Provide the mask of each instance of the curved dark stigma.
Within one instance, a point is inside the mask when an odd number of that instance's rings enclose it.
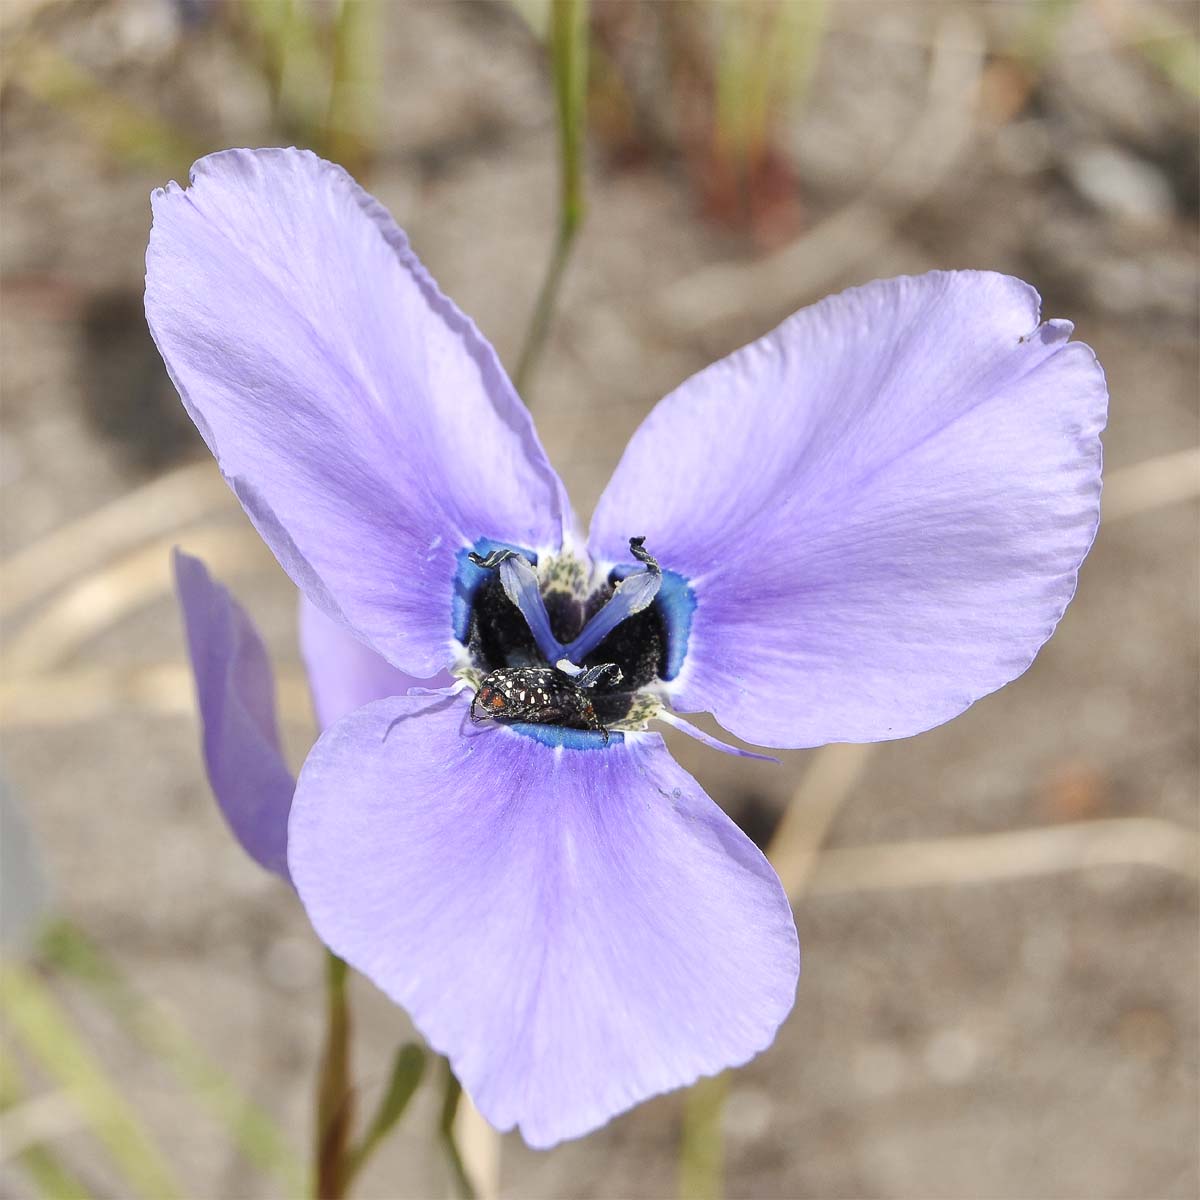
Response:
[[[629,538],[630,551],[634,558],[646,565],[652,574],[661,574],[661,569],[656,559],[644,549],[645,536],[638,536]]]
[[[507,560],[514,557],[521,557],[517,551],[505,548],[493,550],[487,556],[482,556],[474,551],[469,552],[467,558],[475,565],[484,569],[494,569]]]

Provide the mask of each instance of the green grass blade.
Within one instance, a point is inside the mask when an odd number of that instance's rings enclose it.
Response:
[[[110,153],[126,161],[143,163],[182,175],[203,150],[200,142],[100,83],[98,79],[47,44],[29,37],[20,46],[19,53],[9,52],[14,61],[10,71],[12,82],[40,101],[66,115],[94,141]]]
[[[347,1185],[359,1172],[376,1149],[400,1119],[417,1090],[424,1074],[426,1055],[422,1047],[414,1043],[407,1043],[398,1050],[394,1059],[389,1082],[370,1125],[360,1144],[350,1154]]]
[[[49,1147],[41,1144],[33,1144],[14,1151],[10,1145],[5,1147],[5,1155],[12,1155],[25,1170],[38,1194],[49,1200],[91,1200],[92,1192],[66,1167]],[[0,1057],[0,1114],[15,1108],[23,1099],[21,1085],[15,1073],[4,1059]]]
[[[330,96],[323,137],[323,152],[360,180],[368,172],[373,157],[380,75],[379,56],[379,22],[380,8],[378,0],[342,0],[334,21],[330,61]]]
[[[197,1045],[170,1013],[138,993],[109,959],[69,922],[59,921],[45,934],[40,952],[47,964],[72,976],[84,984],[137,1045],[162,1061],[201,1106],[209,1111],[249,1163],[274,1179],[284,1195],[299,1196],[306,1191],[306,1176],[300,1165],[300,1156],[267,1112],[249,1100]]]
[[[71,1021],[48,988],[35,973],[14,962],[6,962],[0,974],[0,1006],[13,1037],[72,1095],[96,1136],[100,1139],[136,1193],[152,1200],[169,1200],[181,1194],[169,1167],[137,1117],[73,1027]]]
[[[1141,10],[1135,9],[1131,11],[1135,45],[1142,55],[1177,88],[1188,97],[1200,98],[1200,42],[1183,23],[1168,19],[1166,15],[1151,9]]]

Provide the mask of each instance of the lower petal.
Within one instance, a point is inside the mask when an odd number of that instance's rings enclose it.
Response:
[[[518,1125],[530,1146],[545,1147],[585,1133],[650,1096],[746,1061],[768,1045],[793,1003],[800,960],[788,898],[764,857],[668,754],[657,735],[627,735],[597,749],[551,748],[509,726],[471,726],[465,700],[392,698],[359,710],[326,732],[312,752],[300,777],[290,827],[289,860],[298,891],[321,939],[405,1008],[433,1047],[446,1055],[482,1113],[500,1130]]]
[[[224,587],[213,580],[201,561],[177,550],[174,555],[176,589],[183,614],[203,731],[203,749],[208,779],[222,812],[243,848],[262,866],[287,880],[287,826],[295,784],[282,754],[275,715],[274,679],[267,653],[252,621]]]

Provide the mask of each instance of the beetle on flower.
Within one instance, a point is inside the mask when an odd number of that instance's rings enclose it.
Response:
[[[1097,527],[1106,389],[1096,358],[1063,321],[1040,322],[1038,295],[1020,280],[985,272],[942,272],[873,283],[824,300],[680,385],[641,424],[599,502],[585,542],[523,406],[488,342],[436,287],[385,210],[339,168],[301,150],[226,151],[196,163],[189,187],[156,191],[145,295],[150,328],[184,403],[250,518],[303,594],[301,638],[323,732],[294,785],[277,747],[269,664],[247,617],[196,560],[179,555],[176,570],[198,688],[210,782],[232,826],[251,855],[292,882],[321,939],[398,1002],[453,1067],[484,1116],[541,1148],[584,1133],[646,1097],[744,1062],[767,1046],[793,1005],[800,956],[788,899],[764,857],[670,756],[650,720],[690,727],[678,714],[707,711],[738,738],[774,749],[905,737],[940,724],[1024,672],[1061,617]]]

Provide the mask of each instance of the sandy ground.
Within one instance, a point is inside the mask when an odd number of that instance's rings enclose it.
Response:
[[[808,238],[791,273],[701,219],[678,164],[619,171],[597,151],[591,171],[591,210],[531,403],[549,453],[586,515],[630,434],[656,399],[693,371],[824,292],[877,276],[936,267],[985,266],[1025,276],[1044,292],[1047,316],[1070,316],[1108,371],[1113,407],[1105,447],[1108,474],[1197,445],[1195,110],[1134,55],[1109,50],[1089,8],[1047,71],[1035,105],[1015,122],[973,121],[959,112],[985,10],[965,5],[943,54],[943,91],[925,147],[905,142],[923,120],[932,18],[917,8],[842,7],[803,114],[785,134],[803,182]],[[796,1009],[772,1048],[733,1078],[726,1116],[728,1195],[749,1197],[1184,1198],[1197,1196],[1197,894],[1195,880],[1153,865],[1119,864],[942,885],[839,890],[834,875],[796,906],[805,963]],[[226,833],[203,779],[163,554],[172,541],[206,554],[261,623],[285,678],[286,737],[298,763],[312,735],[295,674],[294,593],[231,501],[198,482],[170,514],[139,506],[112,547],[89,540],[34,571],[38,584],[5,621],[4,777],[32,829],[59,905],[304,1145],[319,1030],[321,953],[294,898],[245,859]],[[1024,677],[944,728],[867,754],[826,840],[836,850],[1134,816],[1197,829],[1197,504],[1155,502],[1151,477],[1117,494],[1061,628]],[[4,555],[23,553],[161,473],[205,460],[154,357],[139,314],[149,189],[188,165],[133,167],[15,84],[4,95],[2,169]],[[554,119],[543,67],[520,22],[500,7],[437,3],[387,9],[382,155],[370,182],[447,290],[513,363],[553,231]],[[189,115],[207,147],[274,141],[264,100],[212,42],[175,58],[150,6],[73,5],[42,13],[44,35],[128,94]],[[539,1155],[505,1138],[500,1188],[507,1197],[674,1195],[681,1099],[653,1100],[591,1138]],[[277,1195],[157,1062],[134,1047],[75,986],[58,983],[62,995],[196,1197]],[[677,755],[723,805],[757,829],[770,828],[815,757],[787,753],[782,767],[728,762],[688,742]],[[431,1138],[437,1099],[428,1088],[361,1184],[363,1197],[440,1196],[447,1181]],[[366,1100],[376,1092],[407,1019],[359,980],[357,1074]],[[102,1196],[122,1194],[102,1152],[81,1133],[64,1139],[66,1154]],[[906,145],[926,166],[877,178],[881,163]],[[26,1179],[9,1162],[0,1166],[4,1194],[29,1195]],[[849,232],[822,224],[851,212]]]

